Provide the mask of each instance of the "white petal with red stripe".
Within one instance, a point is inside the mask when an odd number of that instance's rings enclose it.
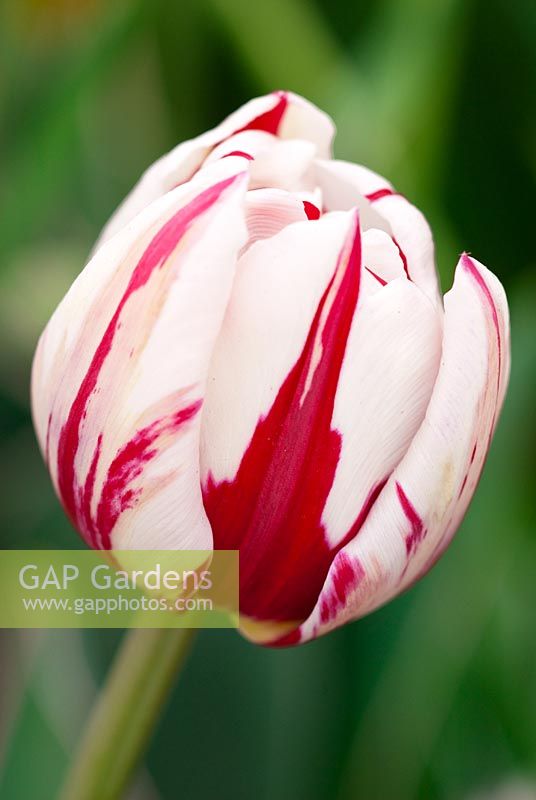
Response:
[[[277,235],[254,244],[239,261],[232,295],[212,360],[203,417],[201,460],[203,476],[210,472],[217,480],[230,479],[234,476],[260,418],[268,413],[281,386],[303,349],[318,305],[333,273],[344,238],[352,222],[352,216],[347,214],[331,214],[318,221],[306,221],[288,226]]]
[[[404,276],[396,279],[371,296],[363,298],[351,329],[336,396],[332,425],[341,434],[341,450],[334,481],[322,516],[328,540],[332,546],[351,539],[356,535],[378,493],[404,454],[423,419],[438,371],[441,352],[442,317],[426,296]]]
[[[309,102],[291,92],[276,92],[271,94],[251,100],[224,120],[219,126],[191,140],[185,141],[157,161],[149,168],[106,225],[97,244],[96,249],[150,203],[183,182],[190,180],[217,145],[241,131],[263,131],[283,139],[304,139],[313,144],[318,157],[325,158],[330,156],[334,127],[329,117]]]
[[[364,231],[362,239],[363,243],[363,266],[376,280],[376,289],[398,278],[406,277],[404,265],[399,252],[390,235],[382,230],[376,228],[372,228]]]
[[[341,161],[318,161],[316,174],[324,199],[324,204],[327,210],[347,209],[356,206],[360,209],[363,228],[375,227],[383,229],[390,233],[398,247],[405,264],[408,276],[425,292],[434,303],[440,303],[438,280],[435,262],[433,239],[428,223],[421,212],[393,189],[392,185],[382,177],[362,166]]]
[[[231,299],[212,362],[202,426],[201,461],[205,507],[213,529],[215,546],[224,549],[241,548],[241,613],[256,620],[283,622],[302,619],[312,608],[333,556],[320,518],[333,480],[340,450],[340,435],[331,425],[333,406],[349,333],[362,290],[366,296],[366,283],[377,283],[368,273],[362,273],[360,232],[356,213],[327,215],[317,221],[293,224],[271,239],[255,243],[241,259]]]
[[[180,548],[212,546],[211,530],[203,510],[200,488],[198,459],[200,416],[209,361],[230,293],[239,248],[245,240],[244,205],[246,174],[228,174],[232,165],[223,163],[156,202],[98,251],[57,310],[39,343],[33,368],[32,399],[37,430],[57,491],[72,521],[89,543],[97,547]]]
[[[34,408],[37,435],[44,449],[49,411],[53,403],[60,404],[60,417],[65,414],[72,403],[91,359],[91,346],[95,347],[104,334],[109,321],[109,311],[118,305],[129,284],[134,259],[142,255],[144,248],[172,213],[193,200],[197,194],[219,182],[235,177],[242,172],[242,165],[227,160],[211,166],[196,178],[195,182],[177,188],[169,198],[163,198],[150,206],[107,243],[105,249],[95,255],[87,266],[78,276],[54,312],[39,342],[39,356],[44,383],[39,387],[40,403]],[[79,351],[67,370],[61,366],[61,352]],[[61,367],[58,372],[54,372],[54,365]],[[89,317],[92,325],[86,324]],[[55,474],[51,463],[53,479]]]
[[[302,139],[282,140],[276,136],[260,131],[245,131],[232,137],[214,149],[204,163],[202,168],[222,158],[237,157],[249,160],[250,182],[250,189],[267,188],[281,189],[294,192],[314,192],[316,187],[314,169],[314,163],[316,148],[312,142]]]
[[[508,311],[504,290],[493,274],[472,258],[464,255],[458,265],[453,289],[445,296],[445,321],[441,366],[425,418],[406,454],[389,479],[360,532],[335,558],[313,613],[288,641],[304,641],[367,613],[402,591],[430,568],[447,546],[461,521],[478,482],[504,397],[509,373],[509,334]]]

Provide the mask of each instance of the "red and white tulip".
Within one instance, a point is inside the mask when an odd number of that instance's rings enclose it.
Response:
[[[56,310],[38,344],[31,390],[36,431],[57,492],[74,526],[91,547],[125,549],[240,549],[242,629],[253,640],[276,644],[303,642],[375,609],[421,577],[444,551],[461,521],[480,476],[506,390],[509,368],[508,308],[501,284],[485,267],[467,254],[460,257],[452,289],[441,302],[431,234],[423,215],[382,178],[363,167],[330,159],[333,124],[324,114],[300,97],[283,92],[252,100],[214,130],[179,146],[150,168],[107,225],[90,260]]]

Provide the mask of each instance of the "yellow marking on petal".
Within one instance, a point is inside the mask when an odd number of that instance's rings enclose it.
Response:
[[[247,639],[256,644],[262,644],[271,642],[286,635],[299,627],[302,621],[287,622],[271,621],[259,621],[240,614],[239,623],[240,630]]]

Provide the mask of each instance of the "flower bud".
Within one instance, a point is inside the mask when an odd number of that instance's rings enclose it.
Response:
[[[449,544],[476,488],[504,397],[509,373],[508,306],[500,282],[480,263],[466,254],[458,262],[453,288],[440,299],[431,232],[422,214],[381,177],[363,167],[331,159],[332,122],[303,98],[281,92],[251,101],[215,129],[177,147],[149,169],[106,226],[90,260],[57,308],[40,340],[33,366],[32,398],[35,427],[56,491],[72,523],[91,547],[122,549],[239,549],[241,628],[250,639],[271,645],[304,642],[377,608],[425,574]]]

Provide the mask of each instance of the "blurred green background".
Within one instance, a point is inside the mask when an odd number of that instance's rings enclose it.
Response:
[[[437,568],[417,587],[374,615],[302,648],[276,652],[253,647],[231,631],[202,631],[186,670],[173,695],[131,797],[146,800],[185,798],[232,800],[453,800],[457,798],[536,799],[536,417],[536,306],[534,197],[536,170],[536,3],[532,0],[265,0],[153,0],[145,2],[16,0],[0,3],[0,258],[1,547],[80,547],[55,499],[33,437],[28,406],[28,381],[33,348],[41,328],[83,263],[100,227],[146,166],[174,144],[213,125],[249,97],[280,87],[301,92],[327,110],[339,125],[335,154],[382,171],[429,216],[435,232],[443,288],[449,288],[458,253],[465,248],[496,271],[506,286],[511,304],[514,361],[511,387],[501,424],[476,498],[453,546]],[[0,797],[4,800],[53,799],[77,737],[121,634],[110,631],[1,632],[0,701]]]

